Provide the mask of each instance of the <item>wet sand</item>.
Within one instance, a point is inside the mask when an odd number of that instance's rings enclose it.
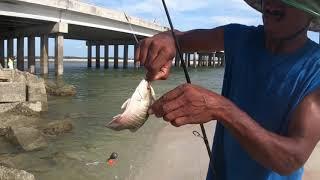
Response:
[[[307,162],[305,166],[305,172],[304,179],[307,180],[319,180],[320,178],[320,143],[318,143],[318,144],[315,148],[312,154]]]
[[[206,178],[209,159],[205,146],[202,139],[194,136],[192,132],[196,130],[201,133],[200,126],[198,125],[189,125],[184,127],[176,128],[168,124],[160,133],[154,145],[153,152],[146,155],[148,160],[145,165],[145,168],[138,173],[137,174],[134,179],[139,180],[186,180],[201,180]],[[210,144],[211,145],[214,129],[214,122],[205,125]]]
[[[145,156],[148,161],[147,161],[144,168],[136,175],[134,179],[139,180],[151,180],[149,179],[158,180],[203,180],[206,178],[208,163],[208,156],[202,139],[194,136],[191,131],[196,130],[200,132],[199,125],[191,125],[179,128],[176,128],[168,125],[160,132],[154,143],[153,151]],[[320,180],[320,144],[318,144],[305,166],[305,171],[304,180]],[[205,125],[209,137],[209,141],[211,144],[214,131],[215,122],[212,122]]]

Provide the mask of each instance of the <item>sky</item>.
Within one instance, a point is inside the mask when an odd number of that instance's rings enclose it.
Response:
[[[261,14],[249,6],[242,0],[166,0],[170,13],[173,22],[174,28],[183,31],[202,28],[212,28],[231,23],[238,23],[248,25],[258,25],[262,23],[261,18]],[[169,26],[162,5],[161,0],[79,0],[90,4],[120,11],[127,13],[129,15],[141,18],[150,21],[158,23],[165,26]],[[65,56],[80,56],[84,57],[87,56],[87,51],[85,41],[69,40],[65,40],[65,47],[64,52]],[[49,55],[53,55],[54,51],[54,39],[49,39]],[[316,42],[319,42],[319,37],[318,33],[309,32],[309,37]],[[36,55],[39,55],[39,39],[36,39]],[[129,49],[131,55],[132,57],[132,48]],[[103,47],[101,50],[101,54],[103,54]],[[110,49],[111,55],[112,57],[112,49]],[[93,51],[93,56],[95,56],[95,51]],[[119,51],[122,51],[121,46]]]

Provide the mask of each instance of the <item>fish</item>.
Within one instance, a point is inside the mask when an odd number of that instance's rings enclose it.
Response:
[[[143,79],[139,84],[130,98],[125,101],[121,107],[121,109],[125,111],[124,112],[115,116],[114,116],[112,121],[106,124],[106,127],[116,131],[119,131],[127,129],[131,131],[131,132],[135,132],[141,127],[142,127],[149,117],[148,110],[155,100],[156,99],[154,90],[151,85],[147,80]]]

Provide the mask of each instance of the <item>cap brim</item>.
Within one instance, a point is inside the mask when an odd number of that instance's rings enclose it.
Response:
[[[261,0],[244,0],[245,2],[253,8],[261,12]],[[320,18],[315,18],[317,19],[314,19],[311,23],[309,30],[312,31],[316,32],[320,32]]]

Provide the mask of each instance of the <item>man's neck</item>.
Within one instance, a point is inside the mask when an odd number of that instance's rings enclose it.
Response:
[[[307,32],[305,32],[293,39],[289,40],[282,40],[275,38],[274,38],[271,36],[266,35],[266,39],[265,44],[266,48],[271,52],[275,54],[289,54],[294,52],[300,48],[303,47],[306,42],[308,38],[307,36]]]

